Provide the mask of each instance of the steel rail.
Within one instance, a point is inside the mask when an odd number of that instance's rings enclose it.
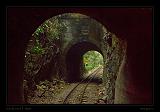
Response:
[[[92,78],[87,82],[87,85],[86,85],[84,90],[85,91],[90,82],[90,81],[94,78],[90,76],[94,75],[95,76],[97,72],[100,68],[100,66],[98,69],[93,72],[88,76],[76,85],[68,94],[64,99],[63,104],[66,104],[67,101],[70,96],[73,92],[73,90],[74,92],[76,88],[90,77]],[[85,92],[82,93],[84,94]],[[82,101],[82,100],[81,99],[81,101]]]

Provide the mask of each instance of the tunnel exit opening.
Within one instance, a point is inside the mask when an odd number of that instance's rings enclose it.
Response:
[[[98,67],[103,66],[103,56],[97,51],[92,50],[87,52],[83,55],[83,61],[85,69],[86,74],[87,73],[94,69]]]
[[[83,67],[84,67],[82,76],[85,77],[86,77],[93,73],[98,69],[100,69],[98,73],[96,74],[94,80],[92,81],[95,81],[97,83],[102,83],[103,70],[104,60],[103,62],[103,57],[101,53],[97,51],[91,50],[92,51],[87,51],[83,56]]]

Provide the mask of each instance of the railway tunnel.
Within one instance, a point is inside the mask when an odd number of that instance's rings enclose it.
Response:
[[[39,26],[42,21],[46,20],[52,16],[61,13],[72,12],[76,12],[88,15],[96,19],[108,27],[111,31],[116,33],[119,38],[124,38],[127,42],[127,50],[126,54],[123,58],[123,61],[120,68],[116,82],[115,93],[115,103],[126,104],[153,104],[153,89],[152,58],[152,8],[131,8],[127,9],[123,8],[103,8],[98,10],[93,8],[79,9],[73,8],[69,8],[65,11],[60,8],[55,9],[49,8],[46,13],[44,9],[39,9],[33,8],[29,9],[23,8],[20,12],[19,8],[8,8],[7,12],[8,14],[8,19],[7,23],[8,27],[7,33],[8,33],[7,37],[9,41],[8,42],[8,87],[7,104],[17,104],[24,103],[23,88],[23,75],[24,69],[22,65],[24,64],[24,58],[26,46],[30,36],[33,32],[37,26]],[[38,18],[40,14],[42,18]],[[27,20],[29,22],[23,22]],[[15,29],[20,29],[18,31]],[[17,63],[17,66],[14,64]],[[71,50],[71,54],[73,53]],[[19,79],[19,81],[16,80]]]
[[[75,80],[80,80],[81,76],[84,74],[83,69],[84,69],[83,66],[84,68],[83,63],[83,55],[88,51],[94,50],[99,52],[102,53],[100,49],[95,45],[89,42],[83,41],[85,42],[80,42],[72,46],[69,50],[66,57],[67,70],[68,70],[67,74],[69,75],[68,77],[69,79],[67,80],[77,81]]]

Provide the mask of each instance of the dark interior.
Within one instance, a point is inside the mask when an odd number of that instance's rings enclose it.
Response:
[[[80,71],[82,60],[83,53],[84,55],[87,51],[94,50],[95,50],[101,53],[100,49],[95,45],[91,43],[87,42],[80,42],[76,44],[71,47],[68,52],[66,58],[67,70],[68,76],[68,80],[71,81],[76,81],[80,80],[80,73],[81,75]]]

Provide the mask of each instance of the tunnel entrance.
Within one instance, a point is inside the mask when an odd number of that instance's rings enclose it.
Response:
[[[83,42],[80,42],[72,46],[69,50],[66,56],[67,73],[67,81],[72,82],[76,81],[80,81],[85,71],[85,66],[83,62],[83,55],[87,52],[92,50],[97,51],[102,54],[101,50],[94,44],[89,42],[85,42],[87,41]]]

